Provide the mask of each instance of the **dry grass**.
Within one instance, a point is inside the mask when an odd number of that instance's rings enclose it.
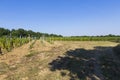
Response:
[[[94,41],[92,42],[88,41],[80,42],[75,41],[77,42],[68,41],[70,42],[65,41],[63,42],[57,42],[57,41],[52,44],[46,43],[48,42],[41,43],[41,42],[37,40],[35,44],[34,44],[32,49],[30,51],[28,45],[30,45],[31,44],[27,44],[23,46],[22,47],[12,51],[10,53],[15,55],[13,56],[9,54],[5,54],[8,55],[9,55],[6,60],[2,60],[4,56],[0,56],[2,57],[0,59],[3,61],[0,61],[1,62],[4,62],[4,64],[2,63],[0,63],[0,69],[4,71],[0,71],[0,80],[90,80],[91,78],[89,75],[84,78],[79,79],[81,78],[78,75],[81,68],[77,65],[75,64],[85,65],[87,65],[83,63],[79,63],[80,61],[78,60],[84,60],[85,62],[85,58],[87,61],[92,55],[92,58],[94,54],[93,54],[89,56],[89,52],[90,53],[96,53],[103,52],[95,48],[96,46],[105,47],[112,47],[117,45],[117,43],[109,42]],[[74,53],[78,53],[82,54],[78,57],[72,56],[67,55],[67,52],[72,50]],[[56,62],[56,60],[64,64],[59,65],[58,64],[60,63],[54,63],[53,65],[49,65],[55,60]],[[54,66],[57,65],[56,70],[51,70],[52,66]],[[11,60],[15,61],[14,62],[14,64],[12,63],[7,64],[9,63],[6,62]],[[17,56],[21,56],[19,58],[19,63],[17,63],[18,59]],[[94,80],[97,80],[96,74],[91,76],[96,77],[96,79]],[[71,66],[68,66],[68,61],[70,65],[71,63]],[[82,52],[81,49],[82,49],[86,50]],[[66,59],[66,57],[68,57],[71,59]],[[80,52],[79,50],[75,51],[77,50],[75,49],[80,49]],[[18,53],[21,53],[21,55],[18,55]],[[86,55],[83,54],[84,52]],[[86,59],[87,54],[88,56]],[[62,66],[61,68],[60,66],[63,65]],[[10,56],[10,60],[9,58]],[[19,51],[16,51],[17,50]],[[27,51],[24,51],[25,50]],[[25,55],[22,55],[23,54]],[[95,56],[94,57],[95,59]],[[60,57],[62,58],[59,58]],[[60,69],[58,68],[59,67]],[[86,70],[86,67],[85,68]],[[75,68],[77,69],[74,69]],[[73,70],[75,71],[72,71]]]

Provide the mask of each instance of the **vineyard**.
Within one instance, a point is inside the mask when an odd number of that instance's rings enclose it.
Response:
[[[0,0],[0,80],[120,80],[120,0]]]
[[[46,39],[53,41],[51,40],[56,41],[108,41],[119,42],[120,41],[120,37],[99,37],[95,36],[93,37],[89,36],[87,37],[49,37]]]
[[[95,37],[45,37],[40,41],[44,40],[50,43],[53,43],[55,41],[109,41],[116,42],[120,42],[120,37],[99,37],[93,36]],[[1,38],[0,39],[0,45],[1,49],[5,50],[3,51],[8,51],[9,52],[10,51],[14,48],[20,47],[22,45],[29,42],[31,40],[27,38],[9,38],[3,37]],[[39,39],[38,37],[37,39]]]
[[[14,48],[20,47],[22,45],[29,42],[29,39],[27,38],[10,38],[2,37],[4,38],[0,38],[0,47],[4,50],[9,52],[10,51]]]
[[[106,36],[78,36],[66,37],[54,35],[44,35],[46,34],[41,35],[40,33],[36,33],[32,32],[36,35],[30,34],[27,33],[30,31],[25,31],[20,29],[15,31],[11,31],[12,35],[11,36],[9,32],[7,35],[3,35],[6,33],[0,33],[1,34],[0,41],[0,55],[1,53],[0,57],[0,80],[120,80],[120,67],[119,69],[120,63],[120,44],[119,46],[120,40],[120,36],[110,36],[112,35]],[[14,33],[16,32],[17,34]],[[22,34],[25,33],[27,34]]]

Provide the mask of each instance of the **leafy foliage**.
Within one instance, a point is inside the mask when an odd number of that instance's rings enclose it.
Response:
[[[9,38],[4,37],[0,38],[0,46],[3,50],[4,49],[8,51],[11,51],[13,48],[18,47],[24,44],[29,42],[29,39],[27,38]]]
[[[21,28],[14,30],[16,29],[12,29],[11,31],[8,29],[0,28],[0,37],[5,36],[10,36],[10,35],[14,37],[29,37],[27,36],[35,37],[39,38],[40,37],[43,35],[47,37],[53,36],[54,37],[63,37],[61,35],[51,34],[44,33],[36,32],[35,32],[31,30],[26,30]]]
[[[48,37],[48,40],[59,41],[109,41],[120,42],[120,37],[114,36],[116,37],[103,36],[105,37],[95,36],[83,36],[79,37]]]

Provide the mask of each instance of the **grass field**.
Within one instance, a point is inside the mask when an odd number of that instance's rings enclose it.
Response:
[[[52,43],[49,43],[45,41],[41,42],[40,40],[36,40],[38,41],[33,41],[18,48],[16,48],[6,54],[0,56],[0,80],[120,80],[120,70],[119,65],[120,67],[120,62],[116,55],[115,55],[113,51],[113,47],[117,45],[119,43],[104,41],[56,41]]]

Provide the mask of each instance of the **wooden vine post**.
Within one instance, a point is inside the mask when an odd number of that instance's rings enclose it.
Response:
[[[29,43],[31,40],[30,34],[29,33],[28,35]]]

